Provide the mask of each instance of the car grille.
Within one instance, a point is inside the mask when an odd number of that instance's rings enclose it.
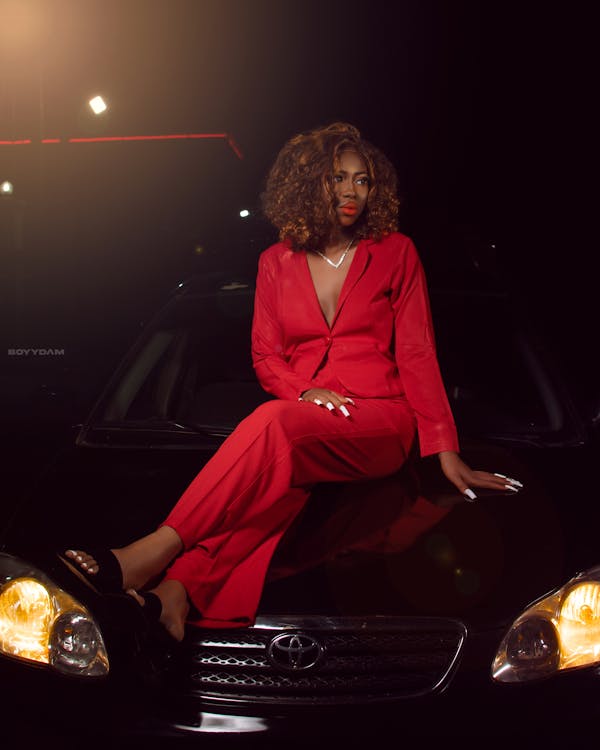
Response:
[[[204,700],[280,704],[337,704],[382,702],[414,697],[442,690],[450,679],[458,663],[466,636],[465,626],[460,621],[438,618],[375,617],[273,617],[259,617],[253,627],[236,630],[199,630],[187,641],[192,653],[189,661],[191,692]]]

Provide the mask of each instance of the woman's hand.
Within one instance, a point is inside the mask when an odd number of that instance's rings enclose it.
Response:
[[[524,486],[519,481],[501,474],[471,469],[460,457],[455,451],[443,451],[438,454],[442,471],[448,480],[457,487],[466,499],[472,501],[476,500],[477,496],[471,487],[478,487],[500,491],[508,489],[516,493]]]
[[[303,392],[299,400],[310,402],[328,409],[334,414],[337,408],[346,418],[351,416],[345,404],[350,404],[355,407],[353,400],[331,390],[319,388],[313,388]]]

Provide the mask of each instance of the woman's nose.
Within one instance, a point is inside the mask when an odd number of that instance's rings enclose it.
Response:
[[[355,194],[355,186],[353,180],[347,177],[341,185],[342,189],[342,194],[345,196],[350,196]]]

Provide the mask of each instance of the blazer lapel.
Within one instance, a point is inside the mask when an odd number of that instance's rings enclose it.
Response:
[[[313,310],[320,324],[319,327],[323,327],[327,330],[330,330],[321,308],[308,263],[306,252],[293,252],[298,274],[298,291],[305,287],[307,296],[310,297]]]
[[[349,270],[341,290],[338,300],[335,314],[331,326],[331,330],[334,327],[346,300],[348,296],[364,272],[368,264],[370,257],[369,245],[371,244],[371,240],[360,240],[356,250]]]

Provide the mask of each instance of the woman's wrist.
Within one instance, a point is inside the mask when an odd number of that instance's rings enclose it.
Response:
[[[448,450],[446,451],[440,451],[437,455],[440,462],[443,461],[445,457],[453,456],[457,456],[459,455],[457,451]]]

